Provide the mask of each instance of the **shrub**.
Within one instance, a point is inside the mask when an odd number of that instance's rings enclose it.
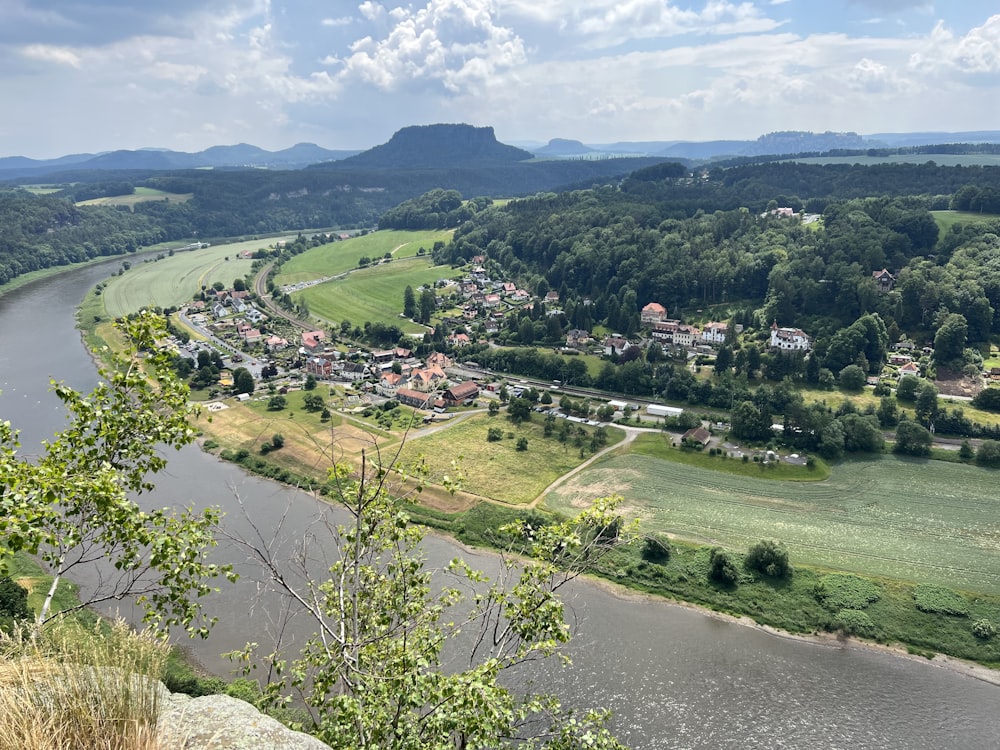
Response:
[[[956,592],[941,586],[922,584],[915,587],[913,595],[917,609],[923,612],[956,616],[967,616],[969,612],[968,602]]]
[[[737,583],[739,579],[739,572],[731,554],[720,548],[714,548],[710,551],[708,576],[710,580],[727,585],[733,585]]]
[[[763,540],[750,547],[745,559],[745,567],[771,577],[780,578],[786,577],[790,572],[787,549],[781,543],[770,540]]]
[[[487,433],[487,442],[497,442],[503,439],[503,430],[497,427],[489,427]]]
[[[845,633],[851,635],[858,635],[866,637],[874,637],[877,632],[877,627],[871,617],[865,612],[853,609],[841,609],[836,616],[836,624],[839,629]]]
[[[862,610],[879,599],[881,595],[881,588],[872,581],[849,574],[830,574],[822,577],[816,588],[816,596],[822,604],[832,610]]]
[[[988,618],[982,618],[975,621],[972,626],[972,632],[975,637],[985,640],[992,638],[996,632],[996,628]]]
[[[664,564],[669,560],[671,552],[669,541],[665,536],[657,534],[652,534],[645,537],[641,551],[642,560],[653,563]]]
[[[517,439],[516,448],[517,451],[523,452],[528,450],[528,441],[526,437],[521,437]]]

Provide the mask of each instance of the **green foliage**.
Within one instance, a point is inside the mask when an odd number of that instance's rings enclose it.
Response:
[[[317,381],[314,375],[310,373],[307,375],[303,385],[303,390],[308,391],[316,390],[315,389],[317,385]]]
[[[846,391],[853,392],[861,391],[865,385],[866,377],[865,371],[857,365],[852,364],[843,368],[839,373],[838,380],[841,388]]]
[[[897,427],[893,449],[893,453],[916,456],[929,456],[933,438],[930,432],[921,425],[909,420],[900,421]]]
[[[976,453],[976,463],[983,466],[992,467],[1000,466],[1000,441],[992,440],[983,440]]]
[[[712,549],[709,554],[709,565],[708,576],[709,580],[725,585],[733,585],[737,584],[740,578],[740,574],[733,557],[730,553],[717,547]]]
[[[8,576],[0,576],[0,631],[7,631],[17,621],[31,619],[34,615],[28,604],[28,591]]]
[[[317,412],[322,410],[325,406],[324,400],[322,395],[314,393],[307,393],[303,398],[303,405],[306,410],[310,412]]]
[[[968,616],[969,612],[969,604],[967,600],[955,591],[944,587],[927,584],[922,584],[915,587],[913,596],[917,609],[923,612],[963,617]]]
[[[301,592],[292,588],[288,577],[274,572],[266,543],[243,542],[279,591],[303,605],[296,618],[308,617],[316,631],[293,657],[273,653],[264,657],[278,677],[264,688],[264,701],[279,704],[290,689],[301,694],[312,718],[308,730],[335,749],[383,748],[449,750],[458,747],[500,747],[516,736],[535,748],[621,748],[605,727],[606,713],[568,714],[551,695],[519,695],[504,686],[503,673],[525,662],[554,655],[570,638],[558,592],[564,584],[617,547],[624,535],[609,539],[599,533],[616,519],[615,502],[601,500],[574,520],[540,525],[514,522],[499,531],[526,560],[501,557],[502,567],[492,583],[457,558],[447,567],[456,584],[439,589],[425,565],[420,531],[388,496],[384,473],[376,468],[355,477],[339,466],[331,476],[351,519],[319,543],[335,548],[326,581],[309,580]],[[463,643],[468,657],[443,670],[444,649],[452,643]],[[253,645],[237,655],[251,664]],[[460,632],[473,637],[455,641]],[[477,593],[466,597],[470,584]]]
[[[866,612],[855,609],[845,608],[837,611],[835,622],[837,628],[849,635],[856,635],[869,638],[877,637],[878,632],[878,628],[870,615]]]
[[[975,637],[984,640],[990,640],[996,633],[996,628],[988,618],[980,618],[973,623],[972,628],[972,632]]]
[[[517,439],[516,446],[516,450],[520,452],[524,452],[528,450],[528,439],[522,436]]]
[[[896,400],[913,403],[916,399],[918,390],[921,384],[921,380],[913,375],[905,375],[899,380],[896,390]]]
[[[979,409],[992,412],[1000,412],[1000,387],[988,387],[981,390],[972,400],[972,405]]]
[[[503,439],[504,433],[503,429],[498,427],[489,427],[487,431],[487,442],[498,442]]]
[[[45,453],[33,463],[16,455],[16,435],[7,423],[0,423],[0,475],[4,484],[0,504],[0,553],[23,552],[38,555],[50,569],[53,582],[37,617],[40,624],[62,615],[51,608],[58,583],[84,561],[102,555],[114,562],[116,574],[107,576],[83,604],[134,595],[147,621],[163,626],[178,625],[205,636],[211,624],[202,611],[200,599],[211,590],[213,578],[230,574],[229,568],[207,562],[219,513],[211,509],[198,513],[191,509],[142,511],[130,495],[148,492],[153,486],[147,477],[167,466],[160,446],[179,448],[194,439],[186,388],[173,374],[168,355],[154,348],[165,329],[162,318],[146,312],[120,325],[130,344],[126,357],[113,357],[112,366],[101,370],[102,382],[89,394],[82,394],[59,382],[52,386],[70,414],[70,425],[46,444]]]
[[[233,374],[233,392],[236,394],[253,394],[255,387],[254,379],[250,372],[245,367],[238,367]]]
[[[744,559],[745,566],[749,569],[774,578],[785,578],[791,571],[788,558],[788,552],[784,545],[773,540],[762,540],[750,547]]]
[[[648,562],[659,564],[664,564],[670,560],[671,548],[669,540],[665,535],[659,534],[651,534],[645,536],[641,550],[642,559]]]
[[[824,606],[832,610],[863,610],[869,605],[879,600],[881,593],[881,588],[871,580],[848,574],[835,573],[822,576],[816,588],[816,596]]]
[[[268,401],[267,406],[267,411],[283,411],[287,406],[287,398],[283,395],[280,394],[272,396]]]

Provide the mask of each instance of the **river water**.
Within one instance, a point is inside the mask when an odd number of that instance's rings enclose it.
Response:
[[[612,708],[614,729],[622,740],[634,748],[804,748],[828,750],[853,748],[991,750],[1000,747],[1000,688],[922,661],[865,649],[811,643],[772,635],[664,602],[619,596],[602,586],[578,581],[566,597],[577,633],[569,650],[572,666],[534,665],[530,678],[536,688],[557,693],[571,706]],[[118,260],[41,281],[0,297],[0,415],[21,430],[22,454],[38,454],[40,443],[65,423],[58,399],[47,390],[50,376],[87,390],[96,382],[96,370],[74,327],[74,309],[86,291],[118,266]],[[191,446],[169,456],[169,467],[156,479],[157,490],[144,504],[219,504],[237,531],[247,534],[246,514],[267,534],[280,526],[279,536],[289,546],[308,532],[322,506],[309,496],[251,477]],[[276,621],[274,600],[259,600],[251,571],[241,565],[245,578],[209,599],[208,609],[220,618],[209,640],[184,643],[209,668],[225,675],[230,665],[219,654],[250,641],[264,641]],[[430,536],[426,543],[429,560],[441,562],[461,553],[476,567],[492,567],[490,553],[463,553],[447,540]]]

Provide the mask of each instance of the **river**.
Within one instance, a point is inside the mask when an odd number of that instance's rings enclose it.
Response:
[[[617,595],[604,585],[576,583],[566,599],[578,633],[568,650],[574,664],[564,669],[549,663],[532,675],[537,688],[558,693],[568,705],[609,707],[614,713],[613,727],[622,740],[634,748],[805,748],[824,750],[854,748],[991,750],[1000,746],[1000,687],[918,660],[879,651],[783,638],[664,602]],[[41,280],[0,298],[0,414],[21,430],[22,454],[38,454],[40,442],[64,424],[60,403],[47,387],[52,376],[87,390],[96,382],[96,370],[74,327],[74,309],[87,290],[117,267],[118,260]],[[262,529],[273,529],[284,514],[281,537],[290,543],[301,538],[321,507],[313,498],[247,475],[191,446],[169,456],[169,464],[147,504],[217,504],[244,533],[243,508]],[[230,665],[219,654],[262,639],[274,618],[267,602],[258,601],[251,574],[237,585],[227,586],[207,604],[221,619],[208,640],[184,642],[207,668],[225,673]],[[461,553],[450,541],[430,536],[426,543],[429,558],[439,562]],[[474,566],[490,567],[490,554],[464,553]]]

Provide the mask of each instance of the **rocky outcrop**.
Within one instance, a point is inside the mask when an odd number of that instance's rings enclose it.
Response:
[[[292,731],[276,720],[261,713],[249,703],[224,695],[212,695],[195,698],[180,694],[164,693],[160,699],[160,712],[157,724],[158,750],[329,750],[328,746],[308,734]]]

